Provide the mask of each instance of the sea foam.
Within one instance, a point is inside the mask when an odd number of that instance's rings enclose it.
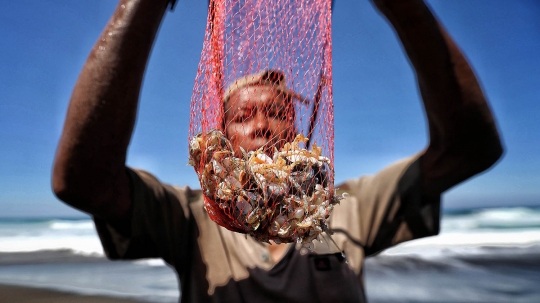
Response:
[[[77,254],[86,255],[103,255],[103,250],[91,219],[65,220],[67,219],[54,219],[52,220],[4,220],[0,221],[0,252],[28,252],[46,250],[70,250]]]
[[[540,245],[540,209],[536,208],[517,207],[513,208],[497,208],[448,212],[442,218],[440,235],[407,242],[387,250],[383,253],[388,255],[405,254],[412,254],[421,255],[427,258],[440,256],[485,253],[484,247],[498,246],[503,247],[535,247]],[[103,256],[103,250],[91,218],[79,219],[18,219],[14,220],[0,219],[0,252],[29,252],[45,250],[69,250],[76,254],[98,256]],[[161,265],[163,262],[145,261],[150,265]]]

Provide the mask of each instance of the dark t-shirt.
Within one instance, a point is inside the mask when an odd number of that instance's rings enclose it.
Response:
[[[133,207],[131,217],[131,230],[128,236],[118,233],[112,226],[101,220],[95,219],[96,226],[107,256],[116,259],[162,258],[176,270],[180,279],[181,302],[365,302],[362,267],[364,258],[403,241],[437,234],[439,229],[440,197],[427,199],[421,194],[419,161],[418,155],[395,163],[374,175],[347,181],[349,197],[334,208],[329,225],[334,232],[333,238],[336,244],[331,241],[316,242],[312,252],[298,249],[291,244],[281,260],[273,262],[267,244],[262,244],[245,235],[229,231],[210,220],[203,207],[203,199],[200,191],[163,184],[150,174],[143,171],[130,170]],[[341,255],[340,250],[344,252],[346,259]]]

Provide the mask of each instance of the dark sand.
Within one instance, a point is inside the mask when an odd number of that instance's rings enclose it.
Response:
[[[65,303],[69,302],[80,303],[140,303],[142,302],[130,299],[115,298],[99,296],[89,296],[57,291],[45,289],[16,286],[4,285],[0,285],[0,303]]]

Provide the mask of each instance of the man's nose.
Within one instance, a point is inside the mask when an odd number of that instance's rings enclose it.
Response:
[[[268,127],[268,120],[266,114],[262,111],[264,110],[257,110],[257,114],[256,112],[254,119],[255,123],[255,128],[258,130],[266,130]]]

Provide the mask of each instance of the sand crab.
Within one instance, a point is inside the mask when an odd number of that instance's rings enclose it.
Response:
[[[236,157],[231,144],[221,131],[213,129],[205,134],[199,134],[192,138],[189,144],[189,164],[195,167],[205,198],[205,206],[211,218],[219,224],[231,230],[248,234],[260,241],[280,243],[297,242],[307,247],[323,232],[328,230],[326,222],[336,204],[347,195],[337,195],[328,179],[331,162],[329,158],[322,156],[322,148],[314,144],[310,151],[301,147],[307,140],[302,134],[297,135],[293,142],[287,143],[279,150],[275,149],[274,155],[267,155],[262,149],[247,152],[242,149],[242,157]]]

